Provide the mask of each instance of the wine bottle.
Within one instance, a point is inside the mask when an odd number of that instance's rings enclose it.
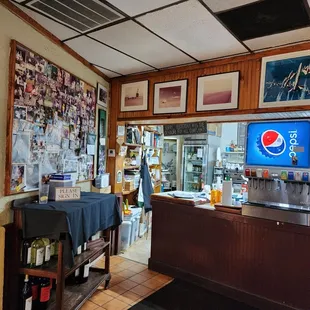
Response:
[[[83,247],[83,252],[87,251],[87,242],[84,242]]]
[[[79,283],[86,283],[88,280],[89,274],[90,264],[88,261],[87,263],[83,265],[80,269],[80,272]]]
[[[44,310],[47,309],[49,300],[50,300],[50,292],[51,288],[50,283],[50,279],[48,278],[42,278],[40,284],[39,304],[39,308],[40,310]]]
[[[80,268],[79,268],[75,270],[74,275],[74,280],[73,280],[75,284],[76,282],[76,284],[80,283]]]
[[[41,239],[43,242],[45,247],[44,258],[44,264],[47,265],[48,265],[48,264],[50,260],[51,254],[50,255],[51,251],[50,240],[47,238],[43,238]]]
[[[58,250],[59,244],[59,240],[55,240],[55,254],[53,255],[58,256],[58,252],[59,248]]]
[[[34,310],[38,309],[39,303],[39,290],[40,278],[36,277],[31,277],[30,280],[31,289],[32,293],[32,309]]]
[[[26,267],[26,266],[30,265],[31,261],[31,240],[23,240],[21,248],[21,260],[22,266]]]
[[[45,248],[44,243],[40,238],[37,238],[32,242],[31,247],[31,267],[37,267],[42,265],[44,261]]]
[[[23,310],[31,310],[32,308],[32,294],[31,287],[29,281],[29,276],[27,275],[25,275],[24,285],[22,290],[20,303],[20,309]]]

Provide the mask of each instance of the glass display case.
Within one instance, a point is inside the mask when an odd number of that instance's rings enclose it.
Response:
[[[182,164],[182,191],[190,191],[197,192],[201,191],[206,183],[207,178],[207,163],[208,145],[183,145]]]

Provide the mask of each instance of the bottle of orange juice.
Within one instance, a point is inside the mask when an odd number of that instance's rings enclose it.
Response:
[[[218,193],[218,192],[215,185],[213,185],[213,189],[211,191],[211,196],[210,203],[212,207],[215,203],[217,203],[218,197],[217,199]]]

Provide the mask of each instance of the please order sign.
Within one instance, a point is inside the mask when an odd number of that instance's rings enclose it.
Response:
[[[56,187],[55,190],[55,201],[73,200],[77,200],[80,199],[81,192],[81,188],[79,187]]]

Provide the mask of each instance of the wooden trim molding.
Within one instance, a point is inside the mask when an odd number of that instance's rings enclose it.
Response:
[[[65,44],[53,34],[46,29],[20,9],[8,0],[0,0],[0,4],[1,4],[12,13],[20,18],[31,26],[40,33],[46,37],[55,44],[63,49],[73,57],[77,59],[79,61],[85,66],[100,76],[108,82],[110,82],[110,78],[108,77],[102,72],[81,56],[68,46]]]

